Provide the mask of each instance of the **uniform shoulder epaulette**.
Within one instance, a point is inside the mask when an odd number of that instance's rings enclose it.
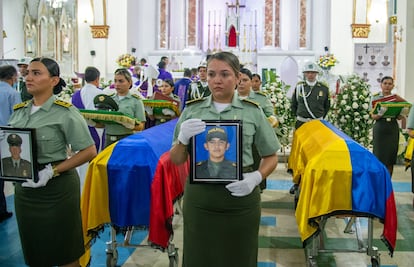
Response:
[[[303,81],[299,81],[296,85],[298,86],[299,85],[306,84],[306,82],[302,80]]]
[[[259,91],[255,91],[256,94],[261,95],[267,97],[267,94],[265,92]]]
[[[377,92],[373,94],[373,96],[377,96],[380,95],[380,92]]]
[[[237,163],[233,162],[232,163],[232,167],[237,167]]]
[[[132,96],[133,97],[140,100],[142,99],[139,95],[135,94],[131,94]]]
[[[16,104],[13,106],[13,110],[17,110],[21,108],[26,106],[30,101],[29,99],[28,101],[26,101]]]
[[[329,86],[327,82],[325,81],[319,81],[317,82],[321,85],[329,88]]]
[[[257,107],[260,107],[260,105],[256,102],[249,99],[242,99],[243,102],[246,102],[252,104]]]
[[[200,166],[206,161],[199,161],[201,162],[197,162],[196,165],[196,166]]]
[[[56,104],[63,107],[70,108],[68,107],[72,106],[72,104],[62,100],[58,99],[57,99],[53,102]]]
[[[116,93],[111,93],[113,94],[109,94],[107,95],[111,97],[116,95],[114,94]]]
[[[186,102],[186,106],[189,105],[199,102],[201,102],[205,100],[207,98],[200,98],[196,99],[190,100]]]

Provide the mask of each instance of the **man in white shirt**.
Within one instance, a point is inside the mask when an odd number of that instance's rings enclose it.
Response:
[[[96,110],[93,99],[94,100],[95,96],[103,93],[103,90],[98,88],[100,80],[100,73],[98,69],[90,66],[85,69],[84,78],[86,84],[79,90],[74,93],[72,97],[72,104],[79,109]],[[103,140],[104,132],[103,128],[96,128],[92,126],[88,125],[89,130],[94,140],[97,151],[99,152],[103,149],[105,141]],[[88,163],[85,163],[77,168],[81,181],[81,188],[82,190],[85,175],[87,169]]]
[[[72,99],[72,104],[79,109],[95,110],[94,101],[94,97],[104,92],[98,88],[100,79],[100,73],[98,69],[94,67],[86,67],[84,77],[86,83],[81,89],[73,94]],[[104,130],[94,128],[96,127],[89,126],[90,133],[94,140],[98,153],[103,146],[102,137],[102,131]]]
[[[93,101],[96,95],[102,94],[103,92],[102,90],[98,89],[100,80],[100,73],[98,69],[94,67],[86,67],[84,77],[86,83],[79,91],[79,93],[76,92],[72,98],[72,103],[77,107],[81,109],[95,110],[94,103]],[[75,94],[79,94],[80,98],[79,100],[77,95],[76,97]]]

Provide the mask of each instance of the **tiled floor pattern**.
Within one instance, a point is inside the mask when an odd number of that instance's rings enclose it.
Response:
[[[268,188],[262,195],[262,211],[261,226],[259,232],[259,258],[258,267],[299,267],[306,266],[305,253],[298,235],[293,205],[293,197],[287,192],[291,185],[291,177],[286,172],[284,164],[279,164],[278,169],[269,177]],[[379,247],[380,253],[381,267],[392,267],[397,266],[402,267],[414,266],[414,211],[412,205],[411,180],[409,172],[405,172],[403,166],[397,166],[393,179],[393,184],[396,197],[399,225],[397,246],[393,259],[389,256],[385,247],[379,237],[382,231],[382,225],[378,221],[374,221],[374,245]],[[129,267],[166,267],[170,265],[167,253],[149,247],[127,248],[121,246],[116,249],[119,253],[118,266]],[[20,267],[25,266],[22,257],[15,218],[16,217],[0,224],[0,266]],[[341,249],[357,249],[356,235],[343,233],[346,223],[345,218],[330,218],[325,228],[326,236],[326,248]],[[340,266],[364,267],[371,266],[370,257],[361,252],[331,252],[319,254],[317,262],[321,267]],[[105,242],[110,239],[109,229],[106,230],[93,246],[91,267],[106,266]],[[181,260],[182,236],[182,216],[176,215],[173,223],[175,231],[174,243],[179,249],[179,256]],[[135,231],[133,241],[135,245],[141,241],[145,244],[146,231]],[[6,189],[9,194],[7,198],[9,209],[14,211],[13,204],[12,186],[8,185]],[[367,235],[367,219],[360,218],[360,223],[365,238]],[[118,242],[122,241],[123,235],[117,235]]]

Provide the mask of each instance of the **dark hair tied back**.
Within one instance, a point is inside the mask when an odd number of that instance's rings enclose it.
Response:
[[[66,83],[62,78],[58,78],[60,79],[57,85],[53,88],[53,92],[54,94],[58,94],[62,91],[65,86],[66,88]]]

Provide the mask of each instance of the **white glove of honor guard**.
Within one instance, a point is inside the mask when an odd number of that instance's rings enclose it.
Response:
[[[0,130],[0,143],[3,139],[4,141],[5,135],[5,134],[4,130]]]
[[[189,119],[183,122],[180,127],[180,131],[177,139],[184,145],[188,145],[190,138],[196,135],[205,131],[206,126],[205,122],[200,119],[196,118],[192,119]]]
[[[377,115],[383,116],[387,110],[387,107],[381,107],[378,111]]]
[[[174,116],[175,114],[176,113],[172,110],[167,108],[166,108],[162,109],[162,111],[163,115],[170,116]]]
[[[95,127],[96,126],[96,122],[91,119],[85,119],[88,126]]]
[[[125,128],[130,129],[134,129],[135,127],[135,125],[131,123],[123,122],[120,124],[123,125]]]
[[[144,107],[146,112],[147,112],[148,115],[153,115],[153,108],[151,107],[146,106]]]
[[[45,186],[48,182],[53,176],[54,172],[51,164],[49,164],[45,166],[45,168],[40,171],[39,171],[38,175],[39,179],[37,183],[36,184],[33,180],[27,179],[26,182],[22,183],[22,187],[26,187],[37,188]]]
[[[230,183],[230,184],[226,185],[226,187],[231,193],[234,196],[240,197],[249,195],[254,189],[256,186],[260,184],[262,180],[262,176],[260,172],[258,171],[253,171],[255,172],[243,173],[243,180]]]

